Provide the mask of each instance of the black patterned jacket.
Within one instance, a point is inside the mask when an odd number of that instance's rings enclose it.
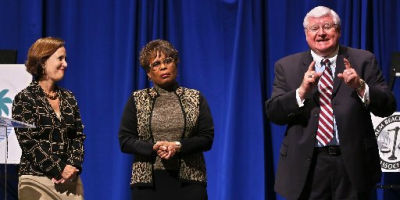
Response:
[[[37,128],[22,129],[24,128],[15,128],[16,135],[22,152],[19,171],[19,175],[31,175],[46,176],[50,178],[60,179],[62,171],[67,164],[75,166],[81,173],[84,153],[83,144],[85,137],[83,131],[83,127],[76,99],[70,91],[62,88],[58,88],[58,92],[60,100],[61,122],[57,117],[38,82],[33,81],[29,86],[16,95],[13,102],[12,115],[14,119],[35,125]]]
[[[122,152],[134,154],[135,159],[132,165],[132,169],[131,186],[139,185],[150,186],[153,184],[153,165],[157,155],[152,149],[154,142],[151,130],[151,119],[153,107],[158,94],[155,88],[146,89],[135,91],[127,102],[122,118],[119,134],[119,139]],[[179,157],[180,162],[179,179],[183,182],[194,182],[206,184],[206,169],[203,152],[211,149],[214,135],[214,128],[211,114],[208,105],[206,101],[199,91],[178,86],[175,92],[179,99],[184,116],[185,124],[184,132],[182,133],[181,140],[182,147],[180,152],[175,155]]]

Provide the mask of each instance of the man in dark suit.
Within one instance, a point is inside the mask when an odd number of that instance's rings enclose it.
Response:
[[[266,112],[268,117],[272,122],[288,126],[281,146],[275,186],[276,191],[288,199],[368,199],[376,183],[380,181],[381,174],[377,144],[370,116],[370,112],[382,117],[391,115],[396,109],[396,103],[393,95],[385,83],[381,72],[373,54],[367,51],[340,46],[339,41],[341,34],[341,25],[339,16],[332,10],[326,7],[320,6],[313,9],[305,16],[303,24],[308,45],[310,50],[285,57],[276,62],[272,96],[266,103]]]

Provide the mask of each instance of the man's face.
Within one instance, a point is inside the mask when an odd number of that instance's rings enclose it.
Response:
[[[338,45],[339,39],[341,35],[340,28],[339,30],[338,25],[334,24],[333,18],[330,16],[324,16],[318,18],[310,17],[308,20],[308,25],[305,30],[306,40],[310,48],[317,54],[324,57],[329,55],[333,53],[336,49]]]

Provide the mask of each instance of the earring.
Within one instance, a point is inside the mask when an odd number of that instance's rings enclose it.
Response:
[[[45,65],[43,64],[41,64],[42,77],[44,77],[46,75],[45,70]]]

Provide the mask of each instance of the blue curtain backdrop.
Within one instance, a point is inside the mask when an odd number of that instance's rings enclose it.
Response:
[[[160,38],[171,41],[180,52],[180,57],[178,81],[184,86],[200,90],[209,102],[215,123],[215,138],[212,150],[205,154],[209,178],[208,185],[209,200],[283,199],[273,192],[274,174],[277,162],[279,149],[285,127],[269,123],[263,112],[263,104],[271,93],[274,62],[281,57],[308,49],[302,26],[304,16],[312,8],[318,5],[324,5],[335,9],[342,19],[342,33],[341,44],[364,49],[374,52],[388,81],[390,73],[390,60],[392,51],[400,51],[400,12],[400,1],[362,0],[345,1],[317,0],[264,0],[172,0],[168,1],[156,0],[25,0],[0,0],[0,49],[18,49],[18,63],[24,63],[29,46],[39,37],[54,36],[64,38],[67,44],[68,68],[66,76],[60,84],[74,92],[78,100],[87,135],[85,157],[82,175],[86,199],[130,199],[129,181],[132,156],[120,152],[117,135],[123,107],[132,91],[151,86],[138,62],[138,55],[141,47],[150,40]],[[400,101],[399,79],[394,90],[398,101]],[[378,197],[389,199],[389,194],[378,192]]]

